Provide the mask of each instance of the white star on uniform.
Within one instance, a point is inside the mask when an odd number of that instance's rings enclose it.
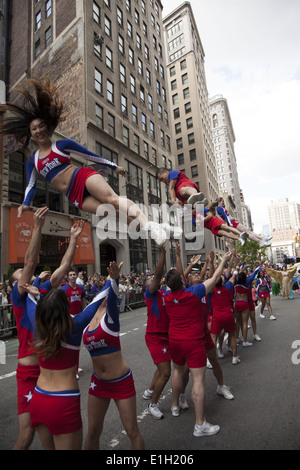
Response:
[[[31,391],[29,391],[28,395],[24,395],[25,398],[27,398],[27,403],[30,403],[28,402],[32,399],[32,395],[33,396]]]
[[[175,299],[172,301],[176,304],[179,304],[179,300]]]
[[[162,350],[165,355],[167,352],[167,348],[163,348]]]
[[[78,202],[75,200],[73,204],[77,207],[79,206],[79,202]]]
[[[90,387],[93,391],[97,385],[93,382],[95,381],[91,382]]]

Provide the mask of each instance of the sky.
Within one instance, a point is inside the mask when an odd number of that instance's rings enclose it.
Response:
[[[234,145],[240,184],[245,202],[250,208],[255,232],[261,233],[263,225],[268,225],[268,206],[274,201],[283,198],[300,203],[300,28],[299,24],[300,12],[300,0],[189,0],[192,8],[205,54],[205,72],[209,97],[220,94],[227,99],[236,140]],[[185,2],[180,0],[162,0],[163,18]]]

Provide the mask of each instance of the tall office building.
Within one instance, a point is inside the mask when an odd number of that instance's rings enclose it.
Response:
[[[217,95],[209,99],[210,117],[211,115],[214,148],[217,168],[217,175],[219,190],[222,194],[226,194],[231,197],[236,207],[235,208],[237,220],[244,221],[247,219],[245,211],[242,207],[240,195],[240,188],[238,176],[237,164],[234,147],[235,139],[235,135],[227,100],[221,95]],[[249,222],[245,225],[249,226]]]
[[[47,75],[58,85],[59,93],[65,104],[66,120],[60,124],[54,138],[70,137],[95,152],[125,168],[128,173],[127,180],[112,171],[108,172],[109,183],[115,192],[149,208],[149,219],[161,217],[159,213],[152,213],[151,205],[166,201],[166,192],[156,180],[156,169],[161,166],[172,167],[174,163],[171,149],[172,135],[168,97],[168,90],[162,16],[162,3],[158,0],[88,0],[23,0],[21,9],[19,0],[11,0],[9,18],[9,56],[7,90],[7,99],[15,99],[15,88],[27,77],[37,75]],[[155,267],[160,250],[151,240],[132,240],[119,234],[106,240],[99,239],[99,218],[79,211],[51,186],[39,177],[37,194],[32,205],[37,207],[46,203],[51,211],[51,220],[45,226],[43,235],[41,264],[46,263],[52,267],[57,266],[67,243],[68,232],[75,216],[85,217],[87,224],[87,237],[93,241],[90,251],[83,247],[77,259],[77,264],[84,268],[105,273],[108,260],[125,261],[124,272],[128,272],[132,269],[141,272]],[[25,155],[16,149],[13,141],[9,140],[3,164],[3,246],[8,246],[16,208],[22,201],[26,184]],[[22,259],[21,255],[13,257],[12,252],[2,250],[4,273],[9,265],[17,265]],[[174,248],[167,244],[168,265],[174,265]],[[78,165],[85,163],[81,158],[73,156],[73,162]]]
[[[205,55],[201,40],[190,3],[186,1],[163,19],[168,77],[171,106],[171,113],[170,117],[175,135],[175,168],[182,171],[193,181],[197,183],[210,201],[215,200],[219,193],[212,135],[212,130],[205,73]],[[222,252],[225,248],[223,239],[214,238],[210,232],[205,229],[205,253],[212,249],[217,252]]]

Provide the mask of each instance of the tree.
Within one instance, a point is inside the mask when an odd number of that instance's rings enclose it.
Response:
[[[247,241],[244,246],[238,244],[237,250],[237,254],[239,254],[243,262],[246,257],[248,258],[247,263],[252,264],[257,260],[261,260],[267,257],[266,254],[267,246],[261,247],[260,247],[259,243],[253,241],[247,240]]]

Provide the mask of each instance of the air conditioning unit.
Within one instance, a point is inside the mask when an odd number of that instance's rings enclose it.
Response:
[[[95,34],[94,37],[94,41],[96,44],[100,44],[100,45],[104,43],[104,36],[100,34]]]

